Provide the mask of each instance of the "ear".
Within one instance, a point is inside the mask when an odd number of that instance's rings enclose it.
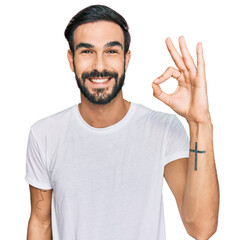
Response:
[[[67,53],[67,56],[71,70],[74,72],[74,67],[73,58],[73,54],[71,50],[69,49]]]
[[[129,49],[125,56],[125,72],[127,70],[128,66],[131,56],[131,52]]]

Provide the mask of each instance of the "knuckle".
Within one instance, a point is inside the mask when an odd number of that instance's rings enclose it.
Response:
[[[167,70],[169,71],[173,71],[176,70],[174,67],[170,66],[170,68],[169,66]]]
[[[155,97],[158,99],[161,97],[162,93],[162,92],[158,94],[157,93]]]
[[[192,74],[196,74],[196,69],[192,68],[193,69],[189,69],[189,73]]]
[[[153,95],[154,97],[158,98],[158,97],[155,91],[154,90]]]

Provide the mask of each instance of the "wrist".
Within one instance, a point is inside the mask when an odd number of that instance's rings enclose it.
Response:
[[[193,127],[202,126],[208,126],[212,125],[211,117],[209,113],[207,113],[204,117],[200,118],[199,119],[198,121],[186,119],[190,127],[193,126]]]
[[[201,136],[203,140],[205,139],[209,139],[209,142],[213,137],[213,126],[211,120],[211,118],[209,121],[201,122],[188,121],[190,134],[192,142],[193,141],[197,141]]]

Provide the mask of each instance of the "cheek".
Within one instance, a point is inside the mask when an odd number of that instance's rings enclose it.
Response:
[[[124,69],[124,57],[123,59],[121,58],[116,58],[118,59],[114,58],[115,59],[112,58],[108,60],[107,63],[108,68],[113,70],[119,73],[120,76],[123,73]]]
[[[91,69],[91,64],[92,64],[90,60],[87,59],[75,58],[75,61],[74,59],[76,73],[80,75],[82,73],[86,71],[90,71]]]

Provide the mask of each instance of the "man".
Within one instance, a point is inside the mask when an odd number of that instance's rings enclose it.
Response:
[[[178,69],[169,68],[152,83],[155,97],[162,101],[187,120],[190,127],[190,142],[181,123],[175,115],[152,110],[140,104],[129,102],[123,99],[122,88],[130,57],[130,36],[125,19],[115,11],[103,5],[94,5],[84,9],[74,16],[66,28],[65,35],[69,43],[68,58],[71,69],[75,74],[76,81],[81,93],[81,103],[38,121],[31,126],[27,148],[26,181],[30,184],[31,204],[31,214],[28,226],[27,240],[50,239],[73,240],[77,239],[96,240],[165,240],[165,231],[162,198],[163,174],[175,197],[181,218],[188,233],[196,239],[209,239],[216,231],[218,219],[219,197],[218,183],[214,159],[212,140],[212,125],[208,108],[204,63],[201,42],[197,46],[197,68],[189,53],[183,37],[178,38],[182,56],[177,52],[170,39],[165,40],[167,47]],[[177,78],[179,84],[177,90],[169,95],[161,91],[159,84],[171,77]]]

